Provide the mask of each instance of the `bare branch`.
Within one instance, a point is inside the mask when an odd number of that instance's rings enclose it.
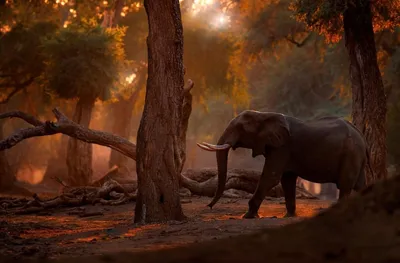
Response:
[[[8,103],[9,100],[17,93],[21,90],[23,89],[21,88],[14,88],[14,90],[12,92],[8,94],[6,98],[0,101],[0,104],[4,104]],[[1,89],[1,85],[0,83],[0,87]]]
[[[105,146],[115,150],[135,160],[136,160],[136,145],[121,137],[106,132],[98,131],[86,128],[68,119],[62,112],[55,108],[53,112],[58,122],[53,122],[47,121],[37,126],[30,128],[22,129],[16,132],[4,140],[0,141],[0,150],[8,149],[14,146],[23,140],[34,137],[53,135],[59,133],[61,133],[85,142]],[[0,115],[4,118],[11,117],[18,117],[34,125],[33,123],[38,124],[39,120],[35,121],[35,117],[29,118],[30,114],[11,112]]]
[[[312,33],[309,33],[305,39],[301,42],[297,42],[293,37],[286,36],[285,39],[300,48],[301,47],[305,45],[310,39],[312,35]]]
[[[183,89],[184,93],[186,93],[190,92],[190,91],[193,87],[194,86],[194,82],[190,79],[189,78],[186,84]]]
[[[0,104],[6,104],[15,94],[32,84],[35,79],[35,77],[31,77],[25,81],[21,83],[2,83],[0,84],[0,88],[14,88],[14,90],[10,93],[8,94],[6,98],[0,101]]]
[[[44,123],[33,116],[23,112],[19,111],[10,111],[12,112],[8,112],[0,114],[0,119],[11,118],[19,118],[34,126],[40,126],[44,125]]]
[[[1,141],[0,142],[0,150],[3,150],[11,148],[20,142],[26,139],[34,137],[46,136],[47,135],[52,135],[56,133],[50,130],[46,129],[46,125],[42,125],[44,126],[37,126],[35,127],[22,129]]]

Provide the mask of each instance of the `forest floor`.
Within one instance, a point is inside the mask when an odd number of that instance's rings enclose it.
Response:
[[[191,197],[182,199],[184,212],[188,219],[184,222],[172,222],[164,224],[153,224],[142,226],[133,225],[134,203],[117,206],[109,206],[99,205],[76,208],[65,208],[53,210],[39,215],[14,215],[0,216],[0,255],[10,255],[18,257],[40,257],[59,258],[67,256],[99,255],[112,252],[129,251],[155,250],[228,237],[252,232],[269,227],[279,227],[312,216],[331,205],[333,201],[317,200],[297,200],[297,208],[298,218],[282,218],[286,211],[283,199],[265,200],[260,209],[260,218],[248,220],[240,218],[247,210],[247,199],[234,199],[222,198],[211,211],[207,206],[211,198],[201,197]],[[84,209],[88,212],[99,212],[103,215],[81,218],[73,213],[80,209]]]

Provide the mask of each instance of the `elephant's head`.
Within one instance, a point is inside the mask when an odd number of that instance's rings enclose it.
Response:
[[[231,121],[219,139],[217,145],[206,143],[199,143],[196,145],[205,150],[212,151],[216,151],[218,170],[218,186],[214,198],[208,206],[212,208],[222,195],[224,191],[227,173],[227,164],[229,149],[231,148],[234,150],[239,147],[251,149],[253,157],[266,154],[266,150],[281,147],[287,143],[290,136],[290,128],[285,116],[283,114],[262,112],[248,110],[241,113]]]

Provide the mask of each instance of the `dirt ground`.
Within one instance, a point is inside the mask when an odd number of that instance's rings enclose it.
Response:
[[[260,219],[245,220],[240,218],[247,210],[247,199],[231,199],[223,198],[212,210],[205,206],[209,203],[210,198],[198,197],[190,197],[182,201],[185,214],[190,218],[184,222],[171,222],[167,224],[152,224],[144,226],[137,226],[133,224],[134,203],[117,206],[87,206],[79,208],[71,208],[59,209],[48,214],[20,216],[0,216],[0,254],[18,257],[39,257],[60,258],[66,256],[100,255],[111,252],[155,250],[211,240],[253,232],[268,227],[278,227],[312,216],[330,205],[332,201],[316,200],[297,200],[297,218],[282,218],[285,213],[284,201],[280,199],[265,201],[260,209]],[[82,218],[72,213],[79,209],[84,209],[88,212],[101,212],[103,215]]]

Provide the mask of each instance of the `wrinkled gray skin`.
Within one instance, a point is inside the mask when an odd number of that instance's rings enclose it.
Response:
[[[249,208],[244,218],[258,218],[258,210],[268,191],[281,182],[284,192],[287,212],[286,217],[296,216],[296,206],[295,202],[297,177],[316,183],[335,183],[340,191],[339,200],[351,194],[351,190],[360,191],[365,185],[364,166],[370,161],[365,140],[361,133],[352,124],[341,118],[335,117],[325,117],[306,122],[293,117],[287,116],[277,113],[252,111],[248,110],[243,112],[231,121],[218,141],[218,146],[226,144],[235,150],[240,147],[252,150],[252,156],[264,155],[265,161],[262,173],[255,192],[249,202]],[[208,206],[213,207],[223,193],[226,181],[227,169],[227,162],[229,149],[208,149],[217,152],[218,174],[218,185],[215,196]],[[198,145],[202,148],[207,150],[204,146]]]

